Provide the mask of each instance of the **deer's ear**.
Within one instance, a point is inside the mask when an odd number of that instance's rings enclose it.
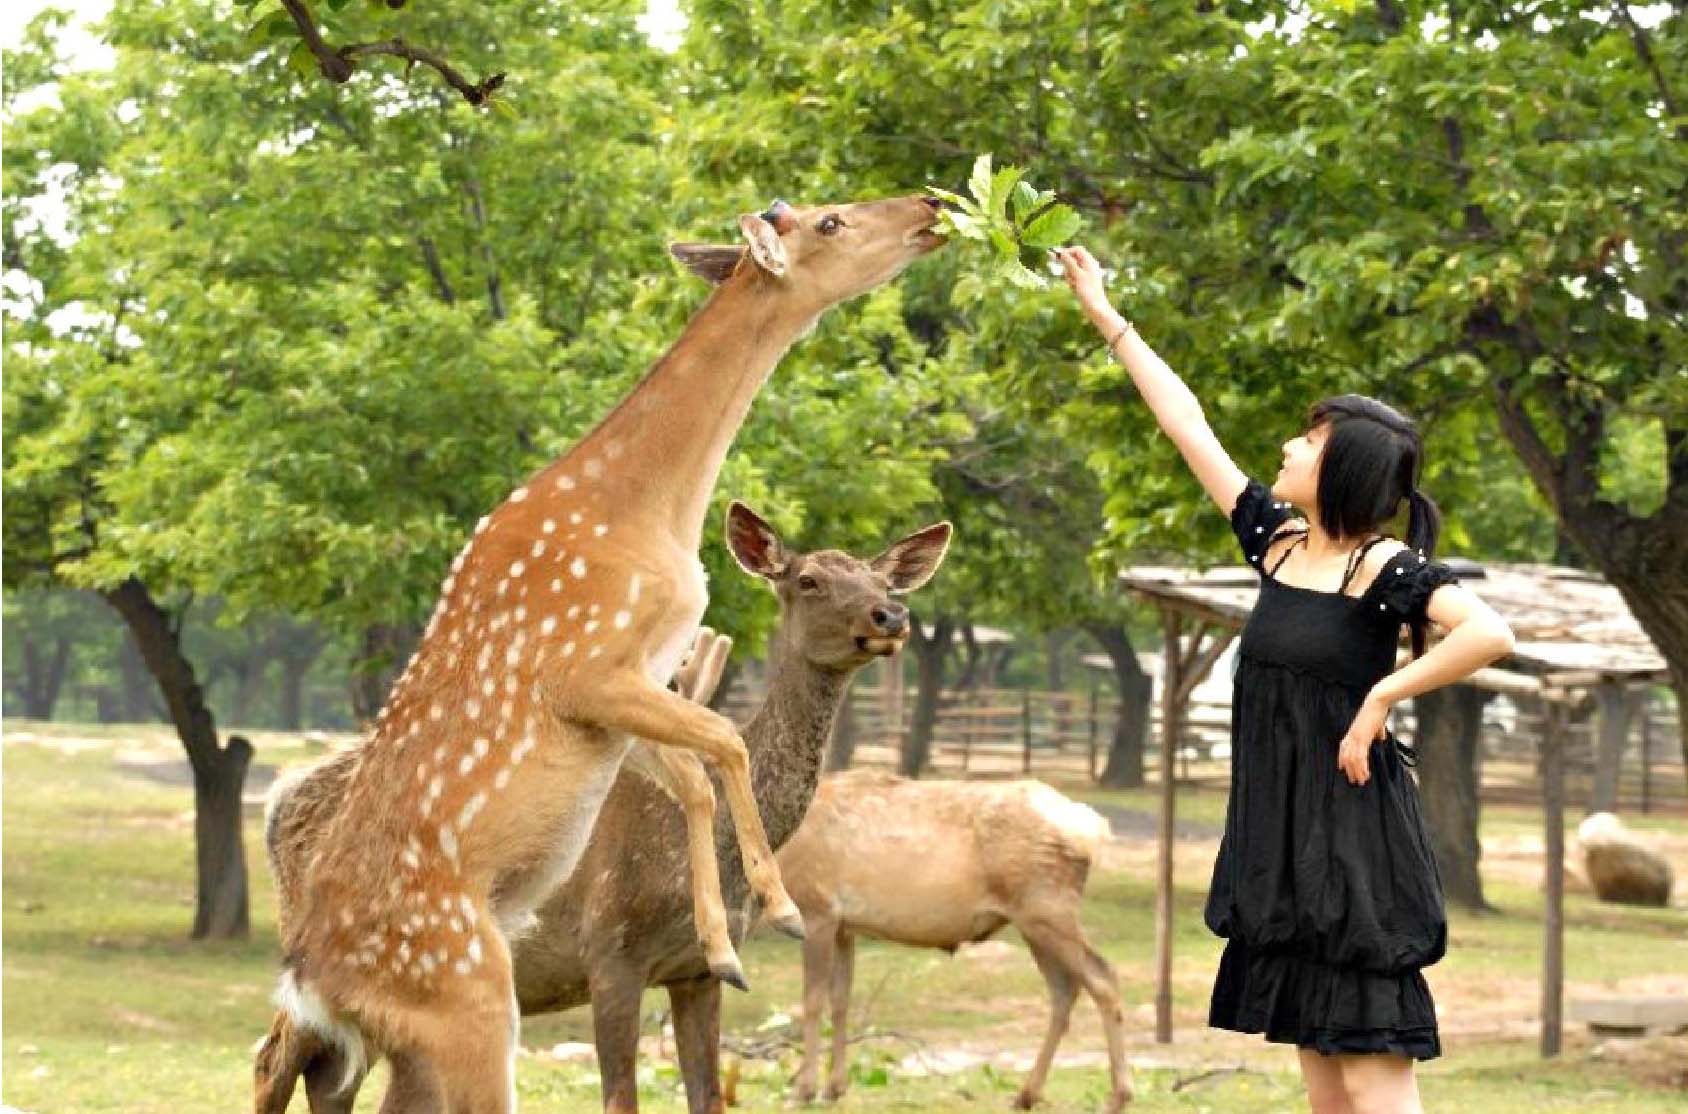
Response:
[[[674,243],[668,247],[673,257],[695,275],[717,285],[725,281],[735,271],[745,254],[745,248],[741,246],[688,243]]]
[[[788,560],[784,545],[776,532],[768,523],[742,503],[734,500],[727,510],[726,537],[728,546],[738,564],[752,575],[773,579],[783,575]]]
[[[749,247],[750,258],[768,274],[778,277],[783,276],[787,269],[787,257],[776,227],[760,214],[747,213],[740,216],[739,227]]]
[[[933,576],[944,559],[952,534],[950,522],[941,522],[922,529],[894,543],[871,562],[871,568],[887,577],[890,592],[897,595],[910,592],[922,586]]]

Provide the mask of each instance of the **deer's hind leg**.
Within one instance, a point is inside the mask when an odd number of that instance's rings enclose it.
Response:
[[[720,877],[714,837],[716,805],[713,787],[699,759],[690,752],[640,743],[631,751],[626,764],[656,782],[677,800],[685,816],[694,919],[699,941],[712,975],[742,991],[749,988],[731,938],[720,889]]]
[[[639,672],[623,670],[587,687],[570,715],[610,730],[634,736],[656,746],[694,752],[712,761],[720,772],[747,877],[771,926],[796,938],[803,937],[802,916],[784,887],[757,808],[750,784],[748,751],[729,719],[656,684]]]

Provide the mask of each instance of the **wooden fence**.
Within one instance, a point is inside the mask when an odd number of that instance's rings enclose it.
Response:
[[[934,777],[1036,777],[1058,783],[1077,784],[1096,781],[1105,765],[1120,705],[1101,684],[1086,693],[1015,689],[976,689],[947,694],[937,716],[928,768]],[[1624,811],[1688,813],[1688,796],[1674,702],[1654,693],[1628,735],[1619,768],[1618,805]],[[1482,800],[1487,803],[1529,803],[1541,798],[1536,743],[1541,724],[1540,712],[1498,696],[1486,709],[1479,771]],[[1199,689],[1187,710],[1180,738],[1178,780],[1223,788],[1229,779],[1230,707],[1228,701],[1209,698]],[[855,738],[853,765],[896,769],[917,696],[912,688],[903,693],[900,722],[892,725],[886,709],[899,701],[888,700],[882,685],[857,683],[848,694]],[[1585,808],[1594,786],[1595,728],[1592,717],[1567,725],[1566,766],[1567,807]],[[725,702],[724,711],[743,722],[761,700],[760,677],[743,677]],[[1158,780],[1160,700],[1151,700],[1144,763],[1148,781]],[[1417,734],[1410,703],[1396,714],[1396,729],[1409,741]]]

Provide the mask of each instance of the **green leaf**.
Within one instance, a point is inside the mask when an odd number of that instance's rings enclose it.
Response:
[[[520,118],[520,114],[516,107],[505,97],[494,97],[489,101],[490,107],[506,118],[514,120]]]
[[[264,45],[297,34],[297,27],[292,18],[284,12],[273,12],[256,22],[247,33],[247,39],[255,45]]]
[[[308,80],[318,76],[320,71],[317,61],[308,44],[301,40],[290,52],[286,61],[287,67],[295,73]]]
[[[991,191],[990,213],[995,220],[1006,222],[1008,201],[1010,195],[1025,173],[1024,168],[1005,166],[996,172],[992,178]]]
[[[1053,248],[1064,244],[1076,234],[1082,225],[1082,217],[1068,205],[1059,204],[1042,213],[1025,229],[1022,238],[1027,245],[1040,248]]]
[[[1015,183],[1012,194],[1012,202],[1014,218],[1018,222],[1023,222],[1027,216],[1036,210],[1039,195],[1037,190],[1022,179]]]
[[[969,188],[981,210],[988,213],[991,199],[992,167],[992,154],[986,153],[978,156],[975,162],[969,182]]]

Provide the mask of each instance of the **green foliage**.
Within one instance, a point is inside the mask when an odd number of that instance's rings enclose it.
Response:
[[[941,214],[941,228],[957,238],[989,245],[995,252],[995,273],[1010,283],[1023,288],[1042,289],[1049,281],[1033,269],[1048,250],[1065,244],[1081,228],[1082,220],[1068,205],[1056,203],[1054,191],[1039,191],[1025,179],[1023,169],[1009,166],[993,172],[989,153],[978,156],[968,183],[971,198],[929,185],[927,191],[954,206]]]

